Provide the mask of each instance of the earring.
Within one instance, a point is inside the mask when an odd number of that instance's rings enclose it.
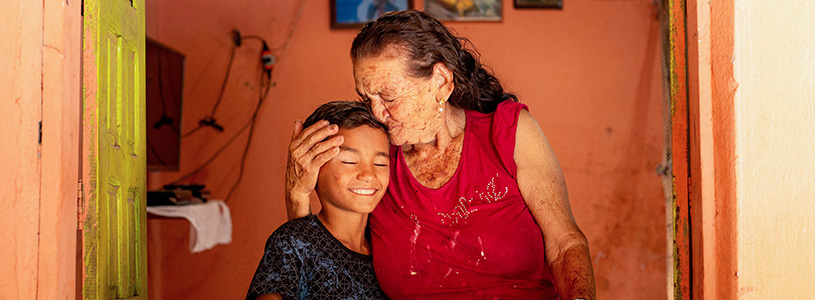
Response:
[[[440,104],[439,111],[441,114],[444,110],[444,101],[439,101],[439,106]]]

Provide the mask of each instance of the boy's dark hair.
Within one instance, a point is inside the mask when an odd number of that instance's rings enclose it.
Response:
[[[332,101],[319,106],[305,121],[302,128],[306,128],[321,120],[325,120],[332,124],[335,124],[344,129],[352,129],[364,125],[377,129],[381,129],[387,136],[388,132],[387,127],[376,119],[368,106],[359,101]]]

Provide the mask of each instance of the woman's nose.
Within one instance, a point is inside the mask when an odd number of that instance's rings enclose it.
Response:
[[[385,107],[381,100],[372,99],[371,102],[371,108],[374,115],[379,121],[384,122],[385,122],[388,115],[387,109]]]

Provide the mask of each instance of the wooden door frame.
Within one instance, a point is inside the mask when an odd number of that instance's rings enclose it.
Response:
[[[145,134],[144,80],[145,26],[143,0],[83,0],[83,78],[81,175],[82,181],[82,200],[79,205],[82,232],[78,236],[82,246],[77,249],[82,255],[77,278],[78,296],[87,299],[110,297],[110,293],[120,293],[128,299],[147,299],[146,202],[146,171],[144,142]],[[118,210],[117,206],[133,206],[132,215],[126,211]],[[112,77],[116,79],[115,84],[102,84]],[[127,95],[132,95],[133,106],[128,106]],[[135,65],[121,63],[131,58]]]
[[[736,207],[735,184],[735,154],[733,102],[737,85],[733,76],[733,26],[734,0],[709,1],[699,0],[666,0],[668,4],[669,24],[668,62],[671,112],[671,144],[673,185],[672,218],[674,225],[672,229],[673,251],[671,266],[673,299],[729,299],[737,297]]]
[[[669,274],[671,278],[673,295],[668,296],[672,299],[691,299],[692,286],[691,255],[692,232],[690,208],[690,197],[689,188],[690,184],[689,155],[689,131],[688,96],[686,24],[686,0],[668,0],[668,47],[667,51],[668,61],[668,81],[670,105],[671,131],[671,146],[672,194],[670,210],[672,223],[669,240],[672,241],[672,251]]]

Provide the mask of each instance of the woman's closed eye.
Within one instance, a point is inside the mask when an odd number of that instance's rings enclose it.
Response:
[[[340,161],[344,164],[353,165],[358,164],[358,162],[354,161]]]

